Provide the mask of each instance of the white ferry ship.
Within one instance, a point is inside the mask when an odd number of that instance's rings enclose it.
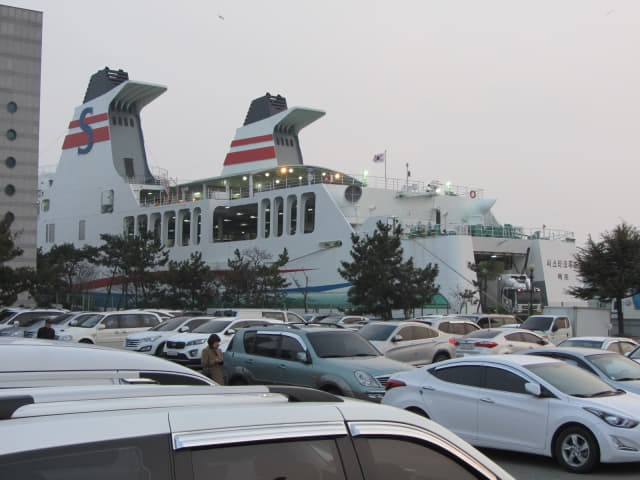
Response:
[[[130,80],[127,72],[105,68],[91,77],[83,103],[74,110],[55,175],[41,176],[39,198],[38,245],[46,252],[55,244],[100,245],[102,233],[134,235],[144,230],[152,231],[168,249],[171,259],[180,261],[199,250],[212,270],[224,271],[235,250],[261,249],[276,258],[286,246],[290,260],[282,272],[290,284],[287,290],[287,306],[299,306],[304,292],[310,306],[337,307],[346,304],[349,285],[337,272],[341,260],[350,260],[351,233],[372,234],[378,221],[400,224],[404,229],[402,245],[406,258],[413,257],[416,266],[438,263],[440,293],[430,307],[459,309],[459,293],[472,287],[477,275],[468,266],[495,257],[505,262],[506,274],[531,276],[531,265],[535,267],[533,283],[544,305],[574,304],[576,300],[565,292],[567,287],[579,284],[574,266],[575,241],[570,233],[546,229],[530,229],[497,221],[491,210],[496,200],[487,198],[482,189],[429,182],[358,176],[317,165],[305,165],[299,138],[301,130],[324,115],[323,111],[300,107],[288,107],[285,98],[268,94],[252,101],[243,125],[237,129],[223,164],[220,176],[183,183],[172,183],[167,175],[153,174],[147,161],[140,111],[167,90],[165,86]],[[91,283],[91,289],[99,294],[111,280],[106,271],[104,277]],[[496,286],[487,288],[487,297],[509,302]]]

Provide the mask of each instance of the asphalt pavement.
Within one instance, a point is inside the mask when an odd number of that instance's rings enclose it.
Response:
[[[548,457],[490,449],[481,449],[482,452],[519,480],[576,480],[580,478],[584,480],[597,480],[640,479],[640,463],[602,464],[594,471],[588,474],[576,474],[563,470],[552,458]]]

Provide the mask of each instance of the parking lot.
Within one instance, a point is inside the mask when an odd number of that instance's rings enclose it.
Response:
[[[579,475],[562,470],[552,458],[500,450],[481,449],[485,454],[519,480],[563,480],[576,479]],[[592,473],[586,474],[583,478],[587,480],[637,479],[640,471],[640,463],[625,463],[623,464],[604,464]]]

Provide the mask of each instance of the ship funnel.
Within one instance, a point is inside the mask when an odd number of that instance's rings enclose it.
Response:
[[[84,98],[83,103],[86,103],[91,100],[100,96],[116,87],[129,79],[128,73],[122,70],[113,70],[106,66],[104,69],[97,72],[91,76]]]

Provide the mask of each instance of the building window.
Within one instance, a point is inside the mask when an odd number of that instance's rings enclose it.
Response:
[[[85,225],[86,221],[84,220],[80,220],[79,223],[78,240],[83,241],[85,240]]]
[[[44,212],[49,211],[50,205],[50,200],[48,199],[43,199],[41,202],[41,210]]]
[[[6,133],[6,136],[8,140],[12,141],[16,139],[17,138],[17,134],[15,130],[13,129],[8,129]]]
[[[7,111],[10,113],[15,113],[17,110],[17,105],[14,101],[10,101],[7,105]]]
[[[15,167],[16,165],[16,160],[14,157],[10,156],[11,157],[7,157],[5,161],[6,166],[11,169]]]
[[[46,243],[51,243],[55,242],[55,224],[46,224],[45,229]]]
[[[15,187],[11,184],[7,184],[9,185],[6,185],[4,190],[7,196],[13,196],[15,193]]]

